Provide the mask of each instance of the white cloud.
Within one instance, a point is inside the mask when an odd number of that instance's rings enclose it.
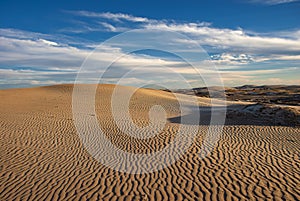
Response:
[[[112,32],[124,32],[130,30],[129,28],[123,27],[119,27],[113,26],[113,25],[106,22],[99,22],[99,24],[106,28],[107,31]]]
[[[147,22],[151,21],[147,18],[143,17],[138,17],[126,14],[120,13],[113,13],[107,12],[103,13],[99,13],[87,11],[66,11],[79,16],[89,17],[98,18],[105,18],[107,19],[116,21],[125,20],[133,22]]]
[[[300,38],[294,39],[281,38],[274,36],[270,37],[256,36],[249,35],[244,31],[240,29],[236,30],[227,29],[223,29],[208,27],[203,27],[192,24],[179,24],[153,23],[151,24],[146,24],[145,28],[180,32],[187,34],[193,39],[197,41],[201,45],[206,45],[225,50],[227,49],[233,52],[242,52],[250,54],[256,54],[285,53],[289,54],[293,52],[300,54]]]
[[[108,30],[112,32],[116,32],[117,30],[117,28],[110,24],[105,22],[104,22],[99,23],[108,29]]]
[[[55,42],[43,39],[41,39],[37,40],[51,46],[59,46],[59,44]]]
[[[0,58],[0,62],[3,64],[12,62],[16,65],[26,65],[33,66],[37,66],[56,67],[55,63],[60,64],[60,67],[64,67],[75,66],[79,67],[84,60],[91,52],[90,50],[86,49],[82,49],[66,45],[62,46],[58,45],[58,43],[42,39],[35,40],[33,39],[20,39],[4,37],[0,37],[1,42],[0,51],[1,53]],[[159,58],[148,56],[139,55],[133,54],[124,56],[122,51],[120,48],[112,47],[104,47],[102,46],[100,50],[99,47],[90,59],[96,62],[106,62],[110,61],[118,55],[121,57],[117,62],[119,65],[126,66],[149,65],[178,65],[178,62],[170,61]]]
[[[173,20],[156,20],[143,17],[138,17],[126,14],[119,13],[115,14],[111,13],[99,13],[84,11],[68,11],[75,15],[90,17],[96,17],[100,20],[97,26],[100,24],[105,28],[100,31],[117,32],[121,32],[136,28],[147,29],[153,29],[178,32],[186,34],[201,45],[206,47],[208,51],[219,51],[220,53],[229,52],[233,54],[245,54],[254,56],[257,55],[300,55],[300,30],[286,31],[267,33],[258,33],[244,30],[240,28],[236,29],[229,29],[212,27],[211,23],[203,22],[193,23],[177,22]],[[95,28],[91,31],[99,31],[99,27]],[[122,23],[114,23],[114,21],[118,21]],[[173,41],[178,42],[184,43],[184,41]],[[190,45],[191,40],[187,41]]]
[[[217,64],[233,65],[244,64],[248,64],[254,62],[254,58],[250,55],[244,54],[239,54],[221,53],[223,54],[219,54],[213,55],[211,57],[212,61]]]

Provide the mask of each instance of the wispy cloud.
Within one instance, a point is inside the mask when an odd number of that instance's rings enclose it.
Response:
[[[253,62],[255,61],[253,57],[251,55],[243,54],[239,54],[221,53],[223,54],[219,54],[213,55],[211,57],[212,61],[217,64],[234,65],[248,64]]]
[[[151,21],[147,18],[143,17],[138,17],[127,14],[119,13],[113,13],[107,12],[103,13],[99,13],[87,11],[65,11],[72,14],[85,17],[99,18],[103,18],[111,20],[121,22],[119,21],[125,20],[133,22],[147,22]]]
[[[113,32],[124,32],[129,30],[131,29],[127,27],[113,26],[113,25],[106,22],[99,22],[99,24],[101,24],[105,29],[106,27],[106,31]]]
[[[222,52],[232,52],[238,54],[249,54],[247,55],[255,54],[259,55],[263,54],[268,55],[300,55],[300,30],[289,31],[276,33],[260,33],[244,30],[242,28],[236,29],[231,29],[212,27],[212,24],[207,22],[195,22],[193,23],[177,22],[173,20],[157,20],[141,17],[137,17],[126,14],[101,13],[97,13],[85,11],[69,11],[73,14],[87,17],[100,18],[95,26],[99,27],[99,24],[104,28],[100,31],[115,32],[121,32],[136,28],[147,29],[153,29],[178,32],[186,34],[201,45],[210,47],[212,51],[218,50]],[[113,23],[117,20],[122,23]],[[184,41],[175,41],[179,43]],[[105,20],[101,19],[105,17]]]
[[[249,2],[256,3],[271,5],[283,4],[287,3],[296,2],[300,0],[249,0],[251,1]]]
[[[202,45],[206,45],[221,50],[242,53],[240,52],[251,54],[300,54],[300,38],[292,39],[282,38],[274,36],[267,37],[265,36],[255,35],[255,36],[247,34],[247,32],[241,29],[234,30],[230,29],[223,29],[203,26],[199,26],[192,24],[174,24],[159,23],[157,24],[148,24],[144,27],[148,29],[153,29],[166,30],[180,32],[187,34],[192,38],[197,41]]]

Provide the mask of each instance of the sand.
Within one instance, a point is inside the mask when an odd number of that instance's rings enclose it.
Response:
[[[208,125],[204,124],[199,126],[199,132],[188,152],[168,168],[153,173],[137,174],[129,174],[116,171],[104,166],[92,157],[83,146],[74,126],[72,112],[72,85],[60,85],[55,86],[21,89],[0,90],[1,111],[0,116],[0,200],[300,200],[300,131],[299,127],[260,125],[253,121],[246,122],[239,122],[240,117],[226,123],[219,141],[209,156],[201,160],[198,155]],[[138,140],[127,136],[119,131],[111,117],[111,112],[108,105],[114,85],[101,85],[96,96],[96,110],[98,120],[106,135],[115,145],[124,150],[135,153],[145,153],[161,149],[174,138],[179,122],[176,118],[179,114],[178,103],[172,94],[167,92],[147,89],[140,89],[132,98],[130,110],[133,121],[138,125],[142,126],[148,124],[148,109],[155,104],[160,104],[167,108],[169,120],[162,134],[148,140]],[[199,105],[205,107],[209,105],[209,99],[199,97]],[[240,101],[237,105],[243,105]],[[124,87],[125,93],[128,88]]]

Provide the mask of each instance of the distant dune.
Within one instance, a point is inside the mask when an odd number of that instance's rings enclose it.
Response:
[[[184,200],[300,200],[300,149],[299,106],[295,104],[286,105],[275,102],[271,104],[257,101],[239,98],[227,99],[228,110],[224,128],[220,139],[210,155],[201,160],[198,155],[209,124],[211,103],[209,97],[197,97],[201,118],[199,124],[199,132],[188,152],[168,168],[153,173],[137,174],[128,174],[119,172],[106,167],[98,162],[86,151],[75,129],[72,113],[72,95],[73,85],[58,85],[54,86],[20,89],[0,90],[0,102],[1,106],[0,121],[0,200]],[[178,101],[172,93],[160,90],[139,89],[130,100],[130,114],[134,123],[141,127],[148,125],[149,121],[149,109],[154,105],[161,105],[165,108],[167,116],[167,122],[162,133],[150,139],[142,140],[128,136],[120,131],[113,120],[110,105],[114,85],[99,85],[96,96],[96,111],[99,124],[104,131],[106,136],[114,145],[123,150],[134,153],[145,153],[159,150],[172,141],[181,122],[180,117],[187,114],[181,114]],[[227,93],[247,93],[251,91],[256,93],[282,93],[287,93],[285,88],[273,88],[264,92],[251,86],[241,88],[227,89]],[[214,105],[220,108],[224,104],[220,100],[220,105]],[[125,94],[129,87],[122,87]],[[187,100],[184,104],[188,106]]]
[[[209,89],[211,93],[214,93],[214,97],[225,97],[229,100],[234,101],[246,101],[271,104],[289,105],[300,106],[300,85],[265,85],[261,86],[251,85],[243,85],[245,86],[231,87],[224,87],[226,88],[218,87],[210,87]],[[173,90],[176,92],[185,94],[196,95],[200,97],[210,97],[211,95],[209,92],[207,87],[199,87],[201,88],[187,89],[183,89]],[[225,89],[225,94],[223,93]]]

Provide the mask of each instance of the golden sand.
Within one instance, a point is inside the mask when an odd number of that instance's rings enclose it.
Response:
[[[218,143],[209,156],[201,160],[198,155],[204,135],[208,125],[200,125],[198,134],[188,152],[168,168],[153,173],[137,174],[129,174],[116,171],[109,168],[96,161],[84,148],[74,126],[72,112],[72,85],[61,85],[55,86],[24,89],[0,90],[1,111],[0,116],[0,200],[300,200],[300,160],[299,156],[300,144],[300,129],[296,127],[244,125],[226,125]],[[145,153],[158,150],[171,142],[178,128],[178,123],[172,121],[167,123],[165,130],[161,135],[145,140],[138,140],[121,133],[111,118],[111,111],[109,105],[113,85],[101,85],[96,96],[96,110],[98,120],[106,135],[115,145],[124,150],[135,153]],[[148,124],[149,119],[148,112],[152,105],[157,104],[163,105],[166,109],[170,118],[180,115],[178,109],[178,103],[172,94],[167,92],[147,89],[139,89],[131,100],[130,113],[134,122],[140,126]],[[208,105],[210,100],[203,98],[199,98],[199,105]]]

